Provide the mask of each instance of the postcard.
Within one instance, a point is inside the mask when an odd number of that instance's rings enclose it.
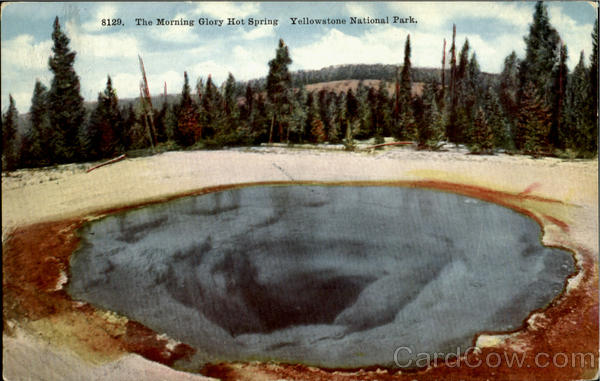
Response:
[[[594,2],[448,2],[4,2],[1,27],[3,343],[3,377],[7,380],[153,379],[292,380],[590,380],[598,378],[598,8]]]

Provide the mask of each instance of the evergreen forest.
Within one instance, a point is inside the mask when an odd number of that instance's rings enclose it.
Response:
[[[108,159],[124,153],[129,155],[184,149],[212,149],[224,147],[258,145],[264,143],[318,143],[343,144],[351,150],[357,140],[373,139],[374,144],[383,142],[385,137],[392,137],[397,141],[410,141],[421,150],[440,150],[449,143],[466,147],[473,154],[516,153],[529,155],[591,158],[598,154],[598,35],[596,28],[591,32],[593,43],[586,67],[584,53],[572,52],[579,55],[579,62],[571,72],[567,67],[568,49],[550,22],[546,6],[538,1],[525,41],[527,47],[521,60],[514,51],[503,59],[503,70],[498,75],[480,71],[476,53],[467,40],[456,41],[456,25],[447,49],[445,39],[440,48],[440,67],[433,69],[413,68],[411,64],[411,42],[409,34],[403,47],[403,62],[396,65],[346,65],[310,71],[289,72],[292,58],[284,41],[280,40],[270,61],[266,78],[239,83],[231,73],[222,85],[215,84],[210,76],[193,80],[184,72],[184,84],[179,95],[150,96],[147,83],[140,87],[140,98],[133,100],[120,100],[109,76],[95,103],[85,103],[80,93],[80,79],[74,69],[76,53],[69,48],[70,41],[56,17],[53,27],[53,46],[48,65],[53,77],[49,87],[36,80],[30,108],[25,117],[20,116],[11,95],[8,110],[2,114],[2,170]],[[349,79],[359,81],[355,87],[344,90],[325,89],[307,90],[307,85]]]

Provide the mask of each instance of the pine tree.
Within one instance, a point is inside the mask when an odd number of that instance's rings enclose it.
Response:
[[[551,90],[554,85],[553,75],[555,66],[559,64],[560,38],[557,31],[551,26],[546,6],[539,0],[536,4],[532,23],[529,29],[529,34],[525,37],[526,49],[526,55],[524,60],[519,63],[519,78],[520,88],[517,95],[520,112],[515,139],[517,148],[536,154],[549,151],[550,131],[552,127],[553,115],[552,107],[557,103],[556,99],[557,94]],[[530,110],[529,117],[525,110]]]
[[[468,39],[466,39],[460,52],[458,66],[456,70],[456,76],[455,80],[460,83],[460,82],[464,82],[467,76],[467,73],[469,61],[469,53],[470,47]]]
[[[411,62],[411,54],[410,35],[408,35],[405,43],[404,58],[404,63],[402,69],[400,81],[400,100],[399,105],[400,109],[399,122],[393,132],[394,137],[398,140],[405,138],[413,140],[417,138],[417,127],[412,105],[412,101]]]
[[[516,133],[516,129],[518,114],[518,109],[517,96],[519,89],[518,71],[519,61],[514,50],[510,55],[505,58],[503,69],[501,73],[498,88],[498,96],[506,121],[510,135],[510,141],[513,146]]]
[[[492,127],[488,124],[487,118],[481,106],[478,110],[476,117],[474,121],[474,130],[472,142],[470,145],[470,151],[473,153],[489,154],[493,153],[493,147],[494,137]]]
[[[302,86],[293,97],[291,105],[292,110],[289,119],[289,136],[285,139],[289,142],[298,142],[303,140],[303,138],[306,134],[305,130],[307,121],[308,113],[304,106],[307,101],[308,95],[304,87]]]
[[[592,53],[590,57],[590,67],[589,71],[590,75],[590,93],[589,98],[591,113],[590,112],[591,124],[593,126],[598,126],[598,94],[599,90],[598,85],[598,28],[598,18],[596,18],[592,35]],[[590,148],[591,152],[598,153],[598,130],[597,128],[592,131]]]
[[[323,125],[323,123],[320,118],[317,118],[312,121],[311,126],[311,134],[313,138],[313,142],[317,143],[318,144],[323,143],[326,139],[326,134]]]
[[[554,93],[552,109],[552,124],[549,136],[549,143],[556,148],[564,148],[564,145],[560,138],[563,134],[562,129],[563,129],[562,122],[564,119],[563,115],[564,111],[564,105],[566,93],[568,70],[566,62],[567,60],[567,50],[566,45],[561,44],[559,57],[559,61],[553,70],[553,81],[552,92]]]
[[[236,88],[236,84],[234,76],[230,73],[229,73],[226,81],[224,87],[224,110],[226,115],[230,115],[234,113],[237,109]]]
[[[38,80],[36,80],[33,95],[31,100],[30,115],[30,128],[26,136],[27,144],[27,148],[25,154],[27,158],[25,164],[28,166],[42,166],[51,164],[49,158],[51,154],[49,150],[50,144],[52,140],[49,118],[48,101],[48,89]]]
[[[276,52],[276,57],[269,62],[269,72],[267,78],[266,88],[267,92],[267,97],[271,105],[271,111],[272,117],[269,135],[269,142],[272,142],[274,130],[279,136],[280,142],[283,138],[283,124],[285,123],[286,111],[289,111],[291,84],[291,76],[287,67],[292,63],[289,53],[288,48],[281,38]]]
[[[544,102],[533,82],[529,82],[523,92],[517,127],[516,143],[518,148],[525,152],[536,156],[547,152],[548,148],[548,136],[551,126],[551,112]]]
[[[123,113],[124,117],[124,125],[123,130],[125,138],[123,140],[125,149],[130,150],[145,149],[151,146],[151,139],[150,132],[146,125],[144,120],[146,113],[144,109],[143,100],[139,99],[135,104],[131,103],[126,108]]]
[[[339,143],[342,138],[342,133],[344,124],[345,112],[340,106],[340,103],[346,103],[345,99],[342,99],[345,93],[341,93],[338,97],[332,91],[329,104],[329,114],[331,115],[330,124],[329,130],[327,135],[329,143]]]
[[[268,130],[267,126],[269,126],[270,119],[269,119],[267,103],[265,97],[262,93],[259,93],[257,97],[253,107],[254,113],[253,119],[254,123],[252,128],[251,133],[255,140],[253,141],[256,143],[262,143],[268,141]]]
[[[197,111],[197,107],[191,96],[191,90],[188,77],[187,72],[184,72],[184,84],[182,90],[181,100],[178,106],[177,125],[175,139],[178,144],[184,147],[190,146],[196,142],[200,138],[201,132],[199,127]]]
[[[552,74],[554,66],[557,64],[560,38],[557,32],[550,23],[547,9],[541,0],[536,3],[532,25],[531,23],[528,36],[525,37],[526,49],[526,56],[519,68],[519,77],[521,88],[521,95],[526,87],[528,82],[532,82],[534,86],[538,89],[540,95],[546,106],[553,105],[552,98],[554,95],[551,90],[552,84]]]
[[[506,149],[512,147],[512,140],[510,132],[510,128],[503,116],[499,98],[495,91],[490,87],[488,87],[485,96],[483,108],[486,118],[487,123],[491,129],[493,136],[493,147],[501,147]]]
[[[237,94],[235,78],[230,72],[223,88],[223,113],[222,128],[220,132],[220,140],[221,144],[240,144],[243,138],[240,134],[243,131],[239,128],[239,108],[237,102]]]
[[[16,142],[18,127],[18,112],[12,95],[9,95],[9,106],[6,112],[2,116],[2,166],[3,170],[13,170],[17,168],[18,158],[16,147]]]
[[[48,97],[49,105],[49,115],[50,125],[55,134],[51,143],[52,153],[52,161],[62,163],[77,160],[80,152],[79,133],[85,119],[85,111],[82,98],[80,94],[80,86],[79,79],[73,68],[76,53],[69,50],[69,39],[61,30],[58,17],[55,18],[52,36],[54,44],[52,49],[54,54],[49,58],[49,66],[54,75]]]
[[[364,86],[363,82],[359,81],[357,89],[358,110],[358,114],[357,116],[359,125],[357,130],[356,137],[358,139],[366,139],[372,137],[374,133],[374,128],[372,115],[373,104],[375,97],[375,92],[372,87],[368,88]]]
[[[418,125],[417,141],[419,149],[427,149],[436,150],[440,148],[444,138],[445,128],[443,116],[439,110],[437,99],[438,84],[435,79],[426,83],[424,89],[421,102],[423,106],[423,115]]]
[[[251,119],[253,115],[254,103],[255,99],[254,90],[250,84],[248,83],[245,91],[244,102],[240,110],[240,119],[246,122],[248,125],[252,125]]]
[[[135,125],[139,123],[138,117],[134,109],[133,103],[130,103],[120,111],[123,117],[123,124],[121,140],[123,144],[125,150],[130,150],[133,146],[132,132]]]
[[[389,95],[387,90],[388,86],[385,81],[380,81],[377,91],[377,122],[376,127],[382,129],[380,133],[382,137],[391,135],[392,129],[392,110]],[[407,99],[410,102],[401,115],[401,120],[406,127],[406,131],[413,137],[415,137],[416,131],[416,125],[412,111],[412,96]]]
[[[175,104],[167,106],[163,121],[164,126],[165,134],[167,141],[175,141],[176,132],[177,128],[177,116],[175,110],[176,106]],[[203,131],[201,124],[199,132],[201,135]]]
[[[597,130],[598,126],[593,124],[593,115],[594,111],[589,98],[589,88],[591,85],[589,82],[589,74],[584,64],[584,54],[581,52],[579,63],[575,67],[568,83],[566,101],[566,115],[565,128],[567,135],[566,140],[566,146],[571,149],[579,153],[580,157],[597,153]]]
[[[477,97],[475,85],[471,79],[471,75],[476,76],[479,69],[475,56],[469,61],[470,45],[466,38],[460,53],[458,66],[456,70],[454,90],[455,91],[454,112],[453,121],[454,119],[454,128],[452,140],[455,143],[468,143],[472,135],[473,123],[473,110]]]
[[[445,137],[445,118],[443,113],[439,109],[436,102],[433,102],[430,107],[429,122],[429,132],[427,140],[426,139],[424,143],[425,147],[432,150],[436,150],[440,149],[443,145],[443,141]]]
[[[220,116],[220,95],[213,83],[211,76],[210,74],[207,79],[201,99],[200,116],[201,136],[205,138],[211,138],[215,136],[217,122]]]
[[[321,89],[317,94],[317,99],[316,97],[318,107],[319,117],[323,125],[323,127],[326,137],[325,141],[329,135],[329,131],[331,126],[331,121],[333,116],[329,107],[331,99],[331,92],[325,89]]]
[[[125,148],[122,139],[123,120],[118,105],[118,99],[114,90],[110,76],[108,76],[107,81],[106,88],[103,93],[99,93],[96,106],[92,114],[86,131],[82,131],[81,138],[81,144],[84,150],[85,159],[95,160],[106,157],[112,157]]]
[[[359,107],[358,100],[351,88],[347,90],[346,97],[346,120],[345,143],[349,147],[354,144],[353,140],[359,125]]]
[[[395,73],[394,94],[394,98],[392,114],[393,122],[393,136],[400,136],[401,128],[400,124],[401,92],[400,77],[399,72],[401,68],[397,67]]]
[[[309,92],[306,98],[304,107],[306,110],[306,118],[305,122],[303,139],[307,141],[315,141],[315,136],[312,130],[315,125],[315,121],[318,119],[320,122],[320,117],[317,102],[313,92]]]
[[[167,140],[166,125],[166,118],[169,106],[165,96],[161,105],[160,109],[155,111],[153,120],[155,125],[156,134],[156,138],[157,142],[162,143]]]

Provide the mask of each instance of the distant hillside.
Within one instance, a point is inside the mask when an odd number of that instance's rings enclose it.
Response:
[[[376,79],[379,80],[394,81],[396,75],[396,71],[401,69],[401,66],[385,64],[349,64],[341,65],[331,66],[317,70],[299,71],[291,73],[293,86],[299,86],[325,82],[339,81],[351,79],[362,80]],[[440,81],[442,68],[423,68],[413,67],[411,70],[411,80],[414,82],[427,82],[433,79]],[[498,75],[483,72],[482,75],[483,80],[492,83]],[[266,78],[255,79],[248,82],[254,86],[264,86],[266,82]],[[447,67],[446,72],[446,78],[449,78],[450,71]]]
[[[334,92],[338,94],[342,92],[346,92],[351,88],[355,93],[361,80],[355,79],[351,79],[347,80],[344,80],[325,82],[310,84],[305,86],[305,88],[308,92],[325,90]],[[425,82],[412,82],[412,96],[421,96],[423,92]],[[362,80],[364,86],[378,88],[381,80],[375,79]],[[394,90],[394,83],[390,82],[387,82],[387,89],[389,94],[393,94]]]

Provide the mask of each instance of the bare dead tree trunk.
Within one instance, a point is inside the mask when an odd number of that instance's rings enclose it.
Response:
[[[156,135],[157,135],[154,124],[153,117],[153,108],[151,100],[147,78],[143,61],[140,55],[138,55],[141,70],[143,79],[142,87],[143,89],[143,96],[146,100],[148,108],[146,111],[146,114],[149,119],[152,143],[153,149],[156,142]]]
[[[442,85],[442,92],[444,92],[445,86],[445,72],[446,52],[446,41],[444,37],[443,44],[443,48],[442,67],[441,79]]]

